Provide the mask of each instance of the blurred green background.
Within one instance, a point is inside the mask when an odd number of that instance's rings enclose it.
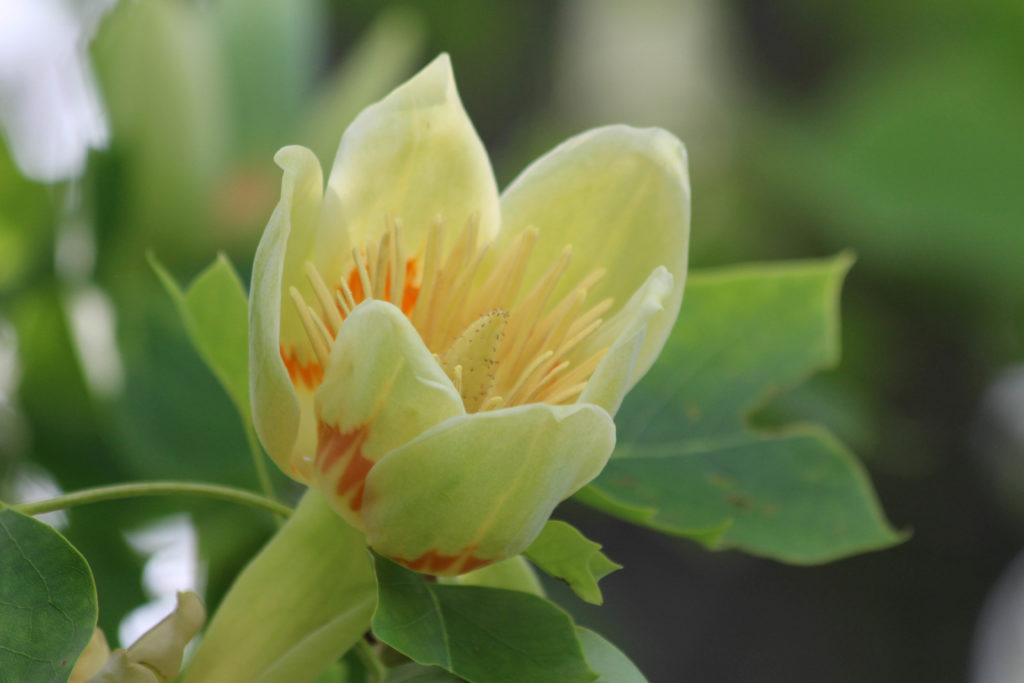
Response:
[[[1024,541],[1024,380],[1012,371],[1024,353],[1024,10],[1013,0],[832,3],[687,0],[524,0],[514,3],[427,0],[402,4],[321,0],[124,0],[102,21],[90,51],[112,132],[109,147],[91,155],[83,178],[54,186],[24,180],[0,140],[0,477],[4,500],[24,498],[49,477],[64,490],[134,479],[178,478],[257,488],[243,430],[226,395],[189,345],[172,305],[144,258],[148,248],[183,282],[224,250],[247,281],[256,242],[278,198],[279,173],[272,154],[287,143],[309,145],[328,169],[342,131],[361,107],[379,98],[441,51],[450,52],[464,103],[490,153],[502,187],[531,160],[575,132],[608,122],[663,126],[688,144],[693,189],[692,264],[697,268],[738,262],[829,255],[849,246],[859,255],[843,295],[843,366],[780,398],[755,418],[767,424],[805,418],[827,423],[866,461],[889,517],[914,536],[898,548],[814,568],[793,568],[731,552],[714,554],[568,506],[561,511],[626,568],[605,580],[606,606],[592,609],[552,586],[565,606],[620,645],[654,681],[995,681],[991,659],[1009,655],[980,623],[1011,624],[995,630],[1013,635],[1010,599],[983,602]],[[156,597],[147,554],[131,547],[124,534],[183,510],[195,524],[200,562],[193,578],[212,603],[274,527],[269,517],[219,503],[175,499],[109,503],[69,511],[63,530],[97,573],[102,625],[113,641],[125,614]]]

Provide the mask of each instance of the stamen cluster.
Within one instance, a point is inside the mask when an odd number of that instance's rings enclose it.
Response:
[[[601,326],[614,301],[608,297],[586,310],[582,309],[589,290],[605,274],[603,268],[591,271],[554,304],[549,303],[569,264],[572,248],[567,244],[547,271],[520,297],[529,260],[539,232],[533,228],[526,229],[498,256],[489,259],[492,245],[478,246],[478,220],[472,216],[447,252],[443,253],[445,226],[440,216],[430,226],[423,246],[408,259],[403,251],[400,221],[389,217],[379,242],[354,248],[344,276],[329,286],[311,262],[304,266],[319,309],[308,305],[294,286],[289,292],[321,368],[326,367],[332,344],[347,317],[359,303],[369,298],[385,300],[402,309],[459,392],[468,413],[535,402],[559,404],[575,400],[606,353],[607,347],[582,356],[581,348]]]

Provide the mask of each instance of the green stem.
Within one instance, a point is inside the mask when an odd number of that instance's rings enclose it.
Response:
[[[287,517],[293,512],[290,508],[274,500],[245,490],[209,484],[192,482],[157,481],[120,484],[93,488],[67,494],[46,500],[12,506],[16,510],[24,514],[35,515],[60,510],[79,505],[104,501],[146,496],[176,495],[213,498],[260,508],[282,517]]]
[[[383,663],[371,645],[365,639],[361,639],[355,643],[354,648],[355,653],[367,670],[367,679],[372,683],[382,683],[385,679],[387,675],[387,668]]]

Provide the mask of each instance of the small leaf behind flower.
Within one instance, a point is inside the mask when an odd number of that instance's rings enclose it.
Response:
[[[519,683],[523,681],[558,681],[564,683],[589,683],[598,677],[588,666],[570,616],[549,601],[523,592],[472,586],[444,585],[430,582],[422,575],[408,570],[378,555],[375,559],[379,590],[378,608],[373,618],[373,631],[376,637],[420,664],[439,666],[471,683]]]
[[[0,504],[0,679],[7,681],[67,681],[76,661],[92,637],[97,622],[97,595],[91,571],[82,555],[54,529],[43,523]]]
[[[601,545],[587,539],[582,533],[566,522],[552,520],[547,522],[540,535],[524,553],[534,564],[553,577],[563,580],[584,601],[598,606],[604,601],[597,581],[622,567],[601,553]]]
[[[148,256],[151,266],[174,301],[190,339],[200,356],[220,382],[234,403],[246,425],[251,424],[251,413],[249,401],[248,357],[248,305],[245,290],[235,270],[227,258],[222,254],[195,278],[186,290],[182,289],[151,252]]]

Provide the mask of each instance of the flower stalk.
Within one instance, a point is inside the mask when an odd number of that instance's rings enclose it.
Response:
[[[317,491],[308,491],[291,517],[239,575],[218,608],[183,679],[185,683],[223,683],[229,681],[295,682],[312,680],[359,641],[368,629],[376,603],[377,585],[363,535],[341,520]]]
[[[241,489],[197,482],[175,481],[157,481],[153,482],[135,482],[91,488],[40,501],[11,506],[21,514],[36,515],[82,505],[113,500],[152,496],[185,496],[211,498],[263,509],[285,519],[292,514],[292,509],[281,503],[261,495]]]

